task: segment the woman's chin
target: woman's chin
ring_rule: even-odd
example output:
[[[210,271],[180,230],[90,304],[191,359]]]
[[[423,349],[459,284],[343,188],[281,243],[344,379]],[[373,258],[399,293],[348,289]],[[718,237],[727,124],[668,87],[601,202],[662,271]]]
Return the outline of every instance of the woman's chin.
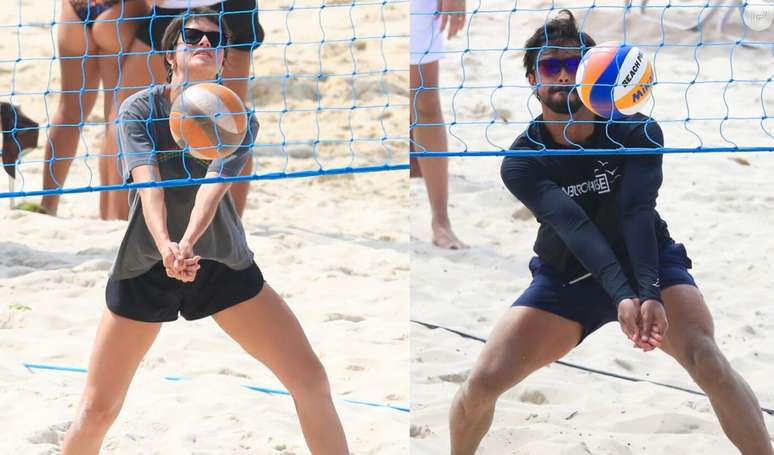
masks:
[[[193,68],[190,68],[190,71],[185,75],[184,79],[188,82],[192,83],[201,82],[212,82],[216,79],[217,75],[215,71],[208,67],[206,70],[197,71]]]

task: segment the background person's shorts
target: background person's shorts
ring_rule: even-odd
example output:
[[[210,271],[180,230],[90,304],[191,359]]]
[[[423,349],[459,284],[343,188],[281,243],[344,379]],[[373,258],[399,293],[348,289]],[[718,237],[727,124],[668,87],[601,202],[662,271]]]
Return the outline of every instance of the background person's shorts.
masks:
[[[441,22],[438,15],[432,14],[438,10],[438,4],[437,0],[411,0],[410,31],[410,64],[414,65],[430,63],[442,59],[444,46],[444,39],[440,31]]]
[[[115,314],[134,320],[146,322],[165,322],[177,320],[179,312],[187,321],[203,318],[250,299],[260,292],[264,284],[264,279],[255,262],[243,270],[234,270],[216,261],[200,260],[201,267],[194,281],[188,284],[167,276],[163,265],[160,261],[150,270],[135,278],[120,280],[109,279],[106,288],[106,299],[108,308]]]
[[[579,323],[583,327],[581,341],[603,325],[609,322],[618,321],[616,305],[598,282],[591,277],[571,284],[561,278],[556,270],[545,264],[537,257],[533,257],[529,264],[533,279],[530,285],[512,306],[528,306],[546,311]],[[679,243],[673,243],[661,249],[659,260],[659,279],[662,290],[674,285],[685,284],[696,286],[695,281],[688,271],[692,265],[684,246]]]
[[[231,50],[251,51],[260,46],[264,39],[264,31],[258,20],[258,12],[255,0],[227,0],[223,2],[209,6],[214,10],[223,12],[223,19],[231,30],[233,41]],[[178,15],[184,13],[187,9],[174,9],[154,7],[148,18],[141,20],[137,32],[136,37],[154,50],[160,50],[162,38],[169,23]]]

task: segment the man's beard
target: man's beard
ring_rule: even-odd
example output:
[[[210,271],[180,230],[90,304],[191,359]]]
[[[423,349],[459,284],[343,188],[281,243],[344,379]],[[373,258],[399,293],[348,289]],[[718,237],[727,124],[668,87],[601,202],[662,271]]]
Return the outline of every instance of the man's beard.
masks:
[[[549,90],[549,95],[545,99],[538,94],[536,95],[538,99],[550,109],[558,114],[570,115],[576,113],[583,105],[581,100],[574,88],[566,87],[551,87]],[[557,97],[553,95],[560,92],[563,96]]]

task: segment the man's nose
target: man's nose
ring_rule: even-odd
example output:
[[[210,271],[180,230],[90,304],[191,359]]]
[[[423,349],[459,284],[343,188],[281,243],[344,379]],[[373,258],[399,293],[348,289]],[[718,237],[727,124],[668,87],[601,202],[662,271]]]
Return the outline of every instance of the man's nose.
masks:
[[[569,82],[575,78],[575,74],[570,72],[565,65],[562,65],[562,66],[558,75],[558,80],[562,81],[563,82]]]

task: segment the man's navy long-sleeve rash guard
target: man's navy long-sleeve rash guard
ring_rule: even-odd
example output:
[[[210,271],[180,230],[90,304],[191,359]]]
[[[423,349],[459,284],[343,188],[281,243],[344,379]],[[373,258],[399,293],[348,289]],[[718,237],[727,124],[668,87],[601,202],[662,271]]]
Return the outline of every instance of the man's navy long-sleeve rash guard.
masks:
[[[649,299],[661,300],[658,278],[659,249],[672,242],[666,224],[655,210],[658,191],[662,181],[662,158],[661,154],[643,155],[567,155],[556,156],[505,157],[500,174],[506,186],[536,217],[540,225],[534,250],[541,260],[557,271],[568,282],[590,274],[598,281],[617,305],[622,299],[638,297],[643,301]],[[640,113],[626,118],[622,123],[604,123],[604,119],[598,118],[593,133],[581,146],[587,149],[654,148],[663,146],[663,132],[654,120]],[[539,116],[514,142],[510,149],[575,149],[579,147],[556,144]]]

